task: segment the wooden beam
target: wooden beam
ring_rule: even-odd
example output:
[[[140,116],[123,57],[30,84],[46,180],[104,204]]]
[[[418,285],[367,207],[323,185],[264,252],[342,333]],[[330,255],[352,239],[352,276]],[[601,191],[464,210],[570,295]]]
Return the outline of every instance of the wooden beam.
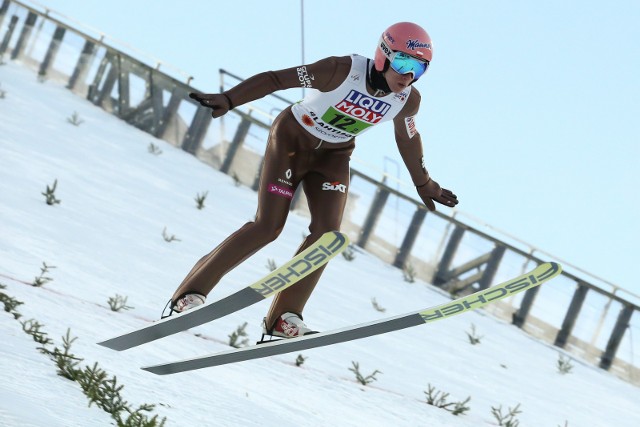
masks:
[[[32,12],[29,12],[28,15],[17,42],[16,41],[16,45],[12,51],[11,59],[17,59],[22,55],[22,51],[27,42],[30,37],[32,31],[36,21],[38,17],[38,15]]]
[[[589,288],[579,283],[578,283],[571,302],[566,314],[561,328],[556,337],[554,344],[559,347],[564,348],[571,334],[584,302]]]
[[[54,61],[65,34],[66,30],[64,27],[57,26],[48,48],[44,60],[41,62],[39,70],[38,75],[42,77],[46,76],[51,66]]]

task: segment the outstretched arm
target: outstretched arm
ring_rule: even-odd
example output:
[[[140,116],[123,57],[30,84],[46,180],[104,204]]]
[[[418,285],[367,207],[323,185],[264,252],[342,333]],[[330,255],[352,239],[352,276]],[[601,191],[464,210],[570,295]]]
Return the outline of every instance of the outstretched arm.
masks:
[[[458,204],[457,196],[449,190],[441,188],[439,184],[431,178],[426,168],[423,153],[421,138],[415,126],[415,117],[419,108],[421,97],[418,91],[412,87],[412,91],[402,111],[394,118],[395,138],[399,151],[408,170],[419,195],[429,210],[434,212],[435,208],[434,201],[449,207],[453,207]]]
[[[212,109],[212,116],[216,118],[226,114],[229,110],[244,104],[261,98],[276,91],[298,87],[314,88],[324,92],[331,90],[338,86],[344,79],[349,72],[351,65],[351,57],[331,57],[323,59],[312,64],[275,71],[263,72],[245,80],[229,90],[220,94],[210,94],[190,93],[190,97],[204,106]]]

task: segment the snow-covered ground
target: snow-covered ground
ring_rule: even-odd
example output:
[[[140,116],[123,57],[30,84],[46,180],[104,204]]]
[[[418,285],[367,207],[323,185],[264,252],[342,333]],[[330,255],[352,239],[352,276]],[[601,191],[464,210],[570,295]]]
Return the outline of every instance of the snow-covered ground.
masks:
[[[167,418],[167,426],[466,426],[499,425],[490,408],[502,406],[503,413],[519,404],[522,413],[517,416],[521,426],[620,427],[640,426],[640,390],[602,370],[574,358],[572,372],[562,376],[557,368],[561,350],[534,340],[515,327],[478,312],[392,334],[305,352],[306,362],[298,368],[293,354],[162,377],[145,372],[138,367],[228,349],[228,336],[246,321],[251,342],[259,338],[259,324],[270,302],[264,302],[200,328],[120,353],[94,343],[157,319],[165,303],[194,262],[254,215],[256,194],[185,153],[130,126],[52,82],[38,83],[35,73],[12,61],[0,67],[0,118],[0,283],[7,287],[1,291],[25,304],[18,307],[23,320],[36,319],[58,347],[68,328],[76,338],[71,351],[87,365],[96,363],[125,386],[121,393],[133,408],[144,403],[157,404],[153,413]],[[113,424],[109,415],[87,401],[78,384],[56,375],[56,367],[9,312],[0,311],[0,426],[97,426]],[[445,301],[446,297],[425,283],[405,283],[400,271],[359,250],[353,262],[339,256],[330,263],[304,314],[311,327],[326,330],[424,308]],[[219,299],[266,275],[268,260],[283,264],[294,252],[306,230],[308,219],[292,213],[280,238],[225,277],[209,298]],[[449,394],[448,401],[457,402],[470,397],[468,412],[457,417],[424,401],[429,385]],[[363,387],[349,370],[355,361],[365,376],[378,369],[377,380]],[[131,311],[111,312],[107,300],[116,295],[127,296]],[[39,275],[41,265],[56,266],[47,275],[53,280],[40,287],[26,285]],[[41,193],[56,180],[58,205],[48,206]],[[482,342],[472,347],[467,336],[473,324]],[[196,209],[195,196],[208,190],[205,209]],[[75,111],[83,122],[77,127],[67,121]],[[148,153],[151,142],[163,151],[159,156]],[[161,237],[164,229],[179,240],[168,242]],[[374,310],[371,298],[387,310],[384,314]]]

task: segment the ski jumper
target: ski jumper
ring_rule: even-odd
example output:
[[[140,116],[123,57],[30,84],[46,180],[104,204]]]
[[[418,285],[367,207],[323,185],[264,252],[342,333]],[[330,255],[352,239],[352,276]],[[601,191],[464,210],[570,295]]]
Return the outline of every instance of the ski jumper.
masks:
[[[173,295],[173,302],[189,291],[207,295],[225,274],[270,242],[276,239],[284,227],[295,191],[300,185],[305,192],[311,216],[308,235],[298,250],[303,251],[326,231],[339,230],[347,197],[350,175],[349,164],[350,156],[355,146],[355,137],[377,124],[393,119],[396,143],[415,185],[425,184],[429,178],[424,166],[420,136],[415,128],[414,117],[420,105],[420,93],[410,86],[400,93],[391,93],[376,97],[367,82],[373,61],[358,55],[344,57],[330,57],[309,65],[262,73],[248,79],[225,93],[233,107],[261,98],[277,90],[299,87],[309,88],[309,93],[302,101],[282,111],[273,122],[269,134],[259,183],[257,212],[254,221],[245,224],[197,262]],[[266,318],[266,325],[271,326],[282,313],[289,312],[302,314],[303,309],[322,273],[323,267],[275,296]]]

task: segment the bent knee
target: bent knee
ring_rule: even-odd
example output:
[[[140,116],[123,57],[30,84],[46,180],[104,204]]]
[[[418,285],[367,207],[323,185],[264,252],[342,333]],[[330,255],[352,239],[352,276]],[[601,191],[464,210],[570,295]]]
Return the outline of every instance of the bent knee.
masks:
[[[254,222],[252,229],[252,236],[257,240],[265,244],[269,243],[275,240],[281,233],[283,229],[283,225],[267,223],[265,222]]]

